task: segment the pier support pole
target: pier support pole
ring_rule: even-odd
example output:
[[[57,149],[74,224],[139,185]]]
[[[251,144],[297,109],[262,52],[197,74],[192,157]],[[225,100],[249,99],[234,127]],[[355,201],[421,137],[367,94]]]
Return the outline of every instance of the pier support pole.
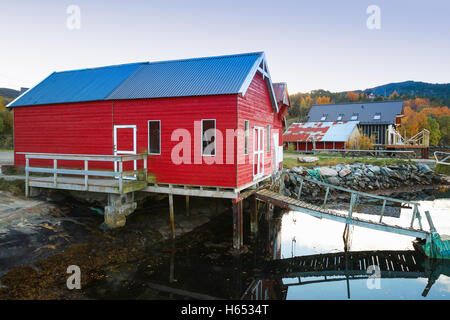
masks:
[[[265,218],[268,222],[269,221],[272,219],[273,210],[271,208],[271,204],[268,202],[266,202],[265,205],[266,205],[265,208],[266,212],[265,213]]]
[[[250,203],[250,230],[252,234],[256,234],[258,231],[258,207],[257,200],[255,196],[251,196],[249,199]]]
[[[243,244],[243,212],[242,199],[234,199],[232,200],[233,206],[233,248],[237,250],[240,250]]]
[[[190,196],[186,196],[185,200],[186,206],[186,216],[189,216],[190,214],[190,207],[189,200],[190,202],[189,197]]]
[[[172,239],[175,239],[175,232],[174,215],[174,211],[173,198],[173,194],[169,194],[169,205],[170,219],[172,234]]]

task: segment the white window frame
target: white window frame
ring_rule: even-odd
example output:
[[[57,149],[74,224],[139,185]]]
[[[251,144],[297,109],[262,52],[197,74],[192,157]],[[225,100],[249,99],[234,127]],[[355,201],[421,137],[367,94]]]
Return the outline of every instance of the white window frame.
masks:
[[[267,153],[270,153],[271,151],[271,126],[269,123],[267,126],[267,135],[266,133],[267,139]]]
[[[264,157],[265,151],[264,153],[265,139],[265,128],[260,126],[254,126],[253,129],[253,153],[252,157],[253,157],[252,163],[253,169],[253,180],[255,180],[264,176]],[[261,141],[262,150],[256,150],[256,148],[259,138],[257,134],[255,133],[259,130],[262,132]],[[255,155],[257,155],[257,159],[261,162],[257,163],[257,168],[259,168],[259,164],[261,163],[262,164],[262,168],[261,172],[257,173],[255,171],[255,162],[254,164]]]
[[[113,148],[113,152],[115,156],[119,155],[128,154],[136,154],[137,148],[137,126],[135,125],[114,125],[113,127],[114,143]],[[118,145],[118,129],[133,129],[133,149],[132,151],[128,150],[122,151],[123,150],[118,150],[117,143]],[[118,170],[118,162],[114,160],[114,171],[117,172]],[[137,170],[137,160],[134,160],[134,170]],[[130,177],[132,178],[130,179],[135,179],[135,177]]]
[[[202,156],[208,156],[215,157],[217,153],[216,144],[216,136],[217,130],[216,123],[216,119],[201,119],[201,152]],[[214,121],[214,150],[215,154],[214,155],[210,154],[204,154],[203,151],[204,151],[203,144],[203,121]]]
[[[161,141],[161,120],[148,120],[148,154],[151,155],[161,155],[161,148],[162,150]],[[150,150],[151,150],[150,145],[150,122],[159,122],[159,153],[151,153]]]
[[[250,131],[249,120],[244,120],[244,155],[248,155],[249,153],[249,149]],[[246,123],[247,125],[247,130],[246,127]]]
[[[135,125],[114,125],[114,155],[123,154],[136,154],[137,143],[137,126]],[[122,151],[124,150],[118,150],[117,145],[118,141],[117,140],[117,135],[118,137],[117,130],[120,129],[133,129],[133,150],[128,150]]]

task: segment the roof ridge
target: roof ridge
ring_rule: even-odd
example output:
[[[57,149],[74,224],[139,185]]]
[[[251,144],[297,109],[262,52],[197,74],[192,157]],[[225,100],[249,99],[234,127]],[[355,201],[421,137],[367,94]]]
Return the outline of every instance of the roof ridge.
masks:
[[[243,56],[260,55],[265,53],[261,51],[259,52],[253,52],[237,54],[222,55],[216,56],[196,57],[192,58],[174,59],[170,60],[152,61],[148,63],[149,65],[154,64],[171,63],[180,62],[197,61],[202,60],[206,60],[221,59],[235,57]]]
[[[364,102],[354,102],[340,103],[322,104],[315,104],[310,107],[319,106],[326,106],[341,105],[358,104],[375,104],[382,103],[399,102],[405,102],[402,100],[391,100],[387,101],[382,101]]]
[[[66,70],[59,71],[55,71],[52,73],[58,73],[56,74],[63,73],[72,72],[87,71],[99,69],[111,68],[127,66],[138,65],[144,65],[150,63],[148,62],[135,62],[131,63],[128,63],[113,65],[102,66],[89,68],[85,68]]]

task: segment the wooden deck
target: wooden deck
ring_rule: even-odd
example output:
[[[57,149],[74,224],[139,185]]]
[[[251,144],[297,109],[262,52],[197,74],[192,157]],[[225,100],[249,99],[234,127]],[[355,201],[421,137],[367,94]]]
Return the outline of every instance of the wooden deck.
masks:
[[[257,199],[269,202],[286,209],[302,212],[319,218],[324,218],[340,222],[372,229],[396,233],[415,237],[425,239],[431,234],[429,232],[422,230],[387,224],[354,217],[350,217],[346,214],[342,214],[335,211],[307,203],[303,201],[288,197],[275,192],[264,189],[256,193]]]
[[[37,177],[29,176],[29,186],[34,187],[80,191],[99,192],[106,193],[123,194],[144,189],[147,185],[146,181],[127,180],[123,180],[122,185],[123,190],[120,193],[120,181],[117,179],[90,178],[86,189],[84,178],[72,177],[58,177],[56,180],[56,184],[53,177]]]

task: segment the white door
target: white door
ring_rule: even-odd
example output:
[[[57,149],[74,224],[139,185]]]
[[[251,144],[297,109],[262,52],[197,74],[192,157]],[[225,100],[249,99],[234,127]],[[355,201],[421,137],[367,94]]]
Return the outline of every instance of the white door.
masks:
[[[277,133],[273,133],[273,171],[274,173],[278,171],[280,159],[279,158],[279,136],[278,131]]]
[[[264,127],[254,127],[253,134],[253,180],[258,179],[264,175]]]
[[[137,130],[136,125],[114,125],[114,155],[136,154],[136,134]],[[137,170],[137,162],[135,159],[132,167],[129,163],[125,163],[123,170],[133,170],[131,169]],[[114,161],[114,169],[116,173],[118,170],[118,163]],[[134,176],[127,178],[135,178]]]

